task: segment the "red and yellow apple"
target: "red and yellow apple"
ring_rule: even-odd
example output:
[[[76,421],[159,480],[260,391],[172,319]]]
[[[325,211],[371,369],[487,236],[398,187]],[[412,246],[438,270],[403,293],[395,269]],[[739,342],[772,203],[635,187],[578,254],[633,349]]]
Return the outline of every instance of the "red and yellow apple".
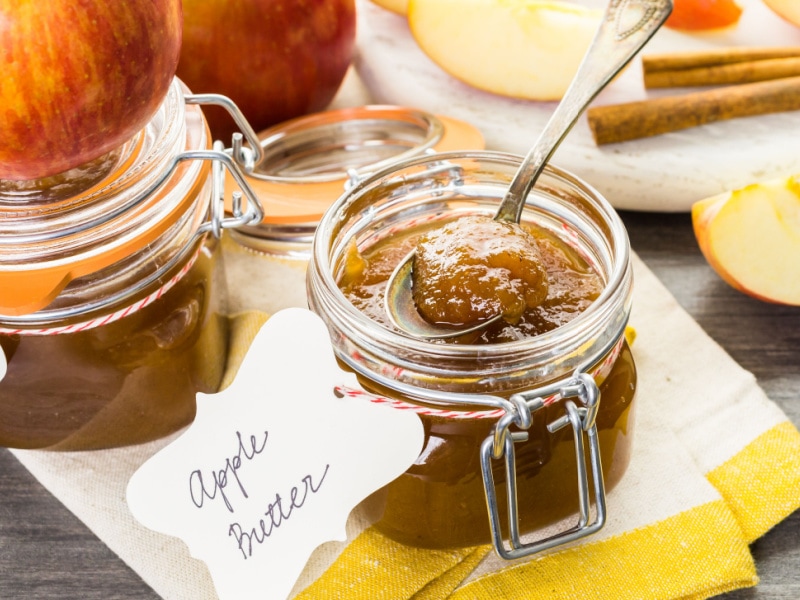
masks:
[[[738,23],[743,11],[734,0],[673,0],[673,10],[664,25],[673,29],[691,31],[698,31],[718,29],[732,26]]]
[[[790,23],[800,26],[800,2],[797,0],[763,0],[764,4],[775,13]]]
[[[286,120],[325,108],[337,92],[351,63],[355,42],[356,17],[354,0],[184,0],[184,38],[177,74],[194,93],[219,93],[232,98],[256,131]],[[214,138],[228,143],[231,134],[238,129],[231,117],[218,107],[204,108]]]
[[[762,182],[696,202],[692,208],[693,227],[700,248],[708,262],[724,281],[742,292],[765,301],[793,305],[800,305],[800,228],[800,179],[792,178]]]
[[[126,0],[122,2],[107,0],[52,0],[42,1],[0,0],[0,179],[27,180],[50,176],[94,160],[122,144],[146,124],[161,104],[173,79],[180,52],[181,36],[181,0]]]
[[[557,0],[421,0],[408,0],[408,23],[413,36],[426,55],[452,76],[476,88],[506,96],[536,100],[556,100],[561,98],[572,80],[594,36],[602,17],[602,11]]]

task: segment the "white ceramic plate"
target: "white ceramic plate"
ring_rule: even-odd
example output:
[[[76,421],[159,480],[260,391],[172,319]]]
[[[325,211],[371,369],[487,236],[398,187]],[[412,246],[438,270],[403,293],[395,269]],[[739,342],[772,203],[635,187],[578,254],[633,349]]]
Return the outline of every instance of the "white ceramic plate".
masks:
[[[645,139],[597,147],[583,116],[553,157],[553,163],[578,175],[600,191],[619,209],[674,212],[688,211],[694,201],[758,181],[800,173],[800,111],[736,119]],[[556,104],[512,99],[474,89],[446,74],[420,50],[409,31],[405,18],[381,8],[368,0],[358,0],[359,19],[358,52],[354,65],[374,102],[411,106],[469,121],[483,132],[489,149],[526,154]],[[800,46],[800,29],[780,19],[759,0],[736,0],[744,10],[738,26],[714,33],[686,34],[662,28],[642,53],[653,53],[728,46]],[[643,99],[649,96],[684,93],[689,89],[645,91],[638,59],[596,99],[595,104],[613,104]]]

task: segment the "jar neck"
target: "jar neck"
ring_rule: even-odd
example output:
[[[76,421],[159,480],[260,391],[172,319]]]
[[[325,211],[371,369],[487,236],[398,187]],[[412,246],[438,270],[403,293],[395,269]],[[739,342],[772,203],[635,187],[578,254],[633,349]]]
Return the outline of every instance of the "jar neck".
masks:
[[[62,174],[66,181],[39,180],[33,183],[39,188],[27,186],[25,195],[0,197],[2,264],[16,263],[27,264],[49,260],[57,251],[60,255],[84,253],[87,248],[123,236],[128,229],[159,216],[154,207],[150,207],[150,214],[146,214],[147,203],[140,200],[140,194],[157,182],[173,157],[184,149],[189,135],[204,135],[203,131],[187,132],[187,114],[180,83],[176,80],[154,116],[133,138],[98,162],[107,163],[102,169],[102,177],[97,181],[90,175],[84,182],[81,168]]]
[[[184,254],[188,254],[208,208],[211,191],[209,165],[199,161],[185,161],[170,169],[181,152],[207,148],[208,142],[205,120],[199,107],[184,104],[184,86],[176,79],[159,109],[148,124],[116,154],[114,165],[104,177],[73,194],[57,195],[51,187],[41,189],[38,195],[30,191],[13,201],[5,197],[0,203],[0,322],[7,326],[38,327],[116,306],[128,297],[142,292],[148,281],[156,285],[159,278],[172,269]]]
[[[625,229],[614,209],[600,194],[574,176],[549,166],[528,198],[522,221],[544,227],[570,245],[592,266],[602,279],[603,289],[598,298],[575,318],[554,330],[514,342],[480,345],[445,344],[412,338],[371,320],[349,302],[336,283],[351,239],[361,248],[368,247],[387,230],[407,227],[411,222],[451,212],[493,214],[522,159],[502,153],[448,153],[409,161],[366,179],[339,200],[323,217],[315,239],[308,274],[309,305],[327,322],[338,358],[364,378],[400,394],[435,403],[494,403],[494,399],[483,401],[476,396],[503,396],[571,376],[577,369],[586,370],[601,360],[621,337],[630,312],[632,284],[629,243]]]

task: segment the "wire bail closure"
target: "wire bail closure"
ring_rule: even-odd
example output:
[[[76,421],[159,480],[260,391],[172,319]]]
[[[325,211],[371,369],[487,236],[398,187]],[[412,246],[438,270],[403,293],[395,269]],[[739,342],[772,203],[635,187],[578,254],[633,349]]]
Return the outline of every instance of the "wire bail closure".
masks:
[[[233,229],[258,223],[263,219],[264,213],[261,202],[242,173],[252,173],[258,164],[263,161],[264,153],[257,135],[237,105],[229,97],[219,94],[188,94],[183,98],[187,104],[202,105],[217,105],[227,110],[241,131],[233,134],[231,149],[225,149],[221,141],[215,141],[211,151],[192,151],[190,158],[212,161],[212,204],[210,208],[210,220],[200,226],[199,234],[209,231],[217,238],[221,238],[222,229]],[[233,178],[240,190],[233,192],[232,207],[232,216],[226,218],[224,209],[225,175],[226,170]],[[247,210],[242,209],[242,195],[247,199]],[[245,137],[248,145],[242,144]]]
[[[481,446],[481,463],[493,545],[499,556],[509,560],[531,555],[590,535],[601,529],[606,522],[606,502],[598,435],[595,419],[599,407],[600,391],[592,376],[585,372],[577,371],[569,380],[514,395],[509,399],[516,410],[507,413],[498,421],[493,434],[486,438]],[[553,403],[544,400],[557,393],[563,402],[566,414],[547,425],[548,432],[553,433],[567,426],[572,426],[576,458],[579,507],[579,517],[576,525],[564,531],[534,542],[524,543],[520,540],[516,478],[515,443],[528,440],[527,430],[532,426],[532,413]],[[507,548],[504,542],[500,525],[500,510],[491,465],[491,461],[505,458],[505,462],[509,539]],[[588,441],[589,461],[596,505],[595,518],[590,522],[589,476],[586,465],[586,448],[584,434]],[[516,432],[508,431],[512,424],[523,430]],[[576,397],[580,406],[571,399]]]
[[[234,229],[244,226],[259,223],[263,218],[263,208],[255,192],[245,178],[237,162],[223,149],[222,142],[215,140],[213,150],[196,152],[194,158],[212,160],[212,194],[209,220],[203,223],[198,229],[199,234],[210,232],[217,238],[221,238],[222,229]],[[225,181],[226,171],[231,175],[240,189],[232,193],[232,216],[225,216]],[[243,196],[247,198],[246,211],[242,207],[242,200]],[[234,138],[241,138],[241,134],[234,134]]]

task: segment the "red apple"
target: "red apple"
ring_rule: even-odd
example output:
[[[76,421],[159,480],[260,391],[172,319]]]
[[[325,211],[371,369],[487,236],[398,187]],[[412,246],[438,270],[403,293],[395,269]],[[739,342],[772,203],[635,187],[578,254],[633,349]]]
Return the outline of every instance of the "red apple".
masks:
[[[144,126],[156,111],[166,94],[174,75],[180,53],[182,17],[180,0],[52,0],[42,1],[0,0],[0,179],[23,180],[41,178],[68,170],[99,157],[122,144]]]
[[[194,93],[218,93],[231,97],[256,131],[297,116],[321,110],[328,105],[340,87],[351,61],[355,42],[356,17],[354,0],[184,0],[184,38],[177,74]],[[237,128],[232,120],[221,108],[204,108],[214,138],[227,142]]]

